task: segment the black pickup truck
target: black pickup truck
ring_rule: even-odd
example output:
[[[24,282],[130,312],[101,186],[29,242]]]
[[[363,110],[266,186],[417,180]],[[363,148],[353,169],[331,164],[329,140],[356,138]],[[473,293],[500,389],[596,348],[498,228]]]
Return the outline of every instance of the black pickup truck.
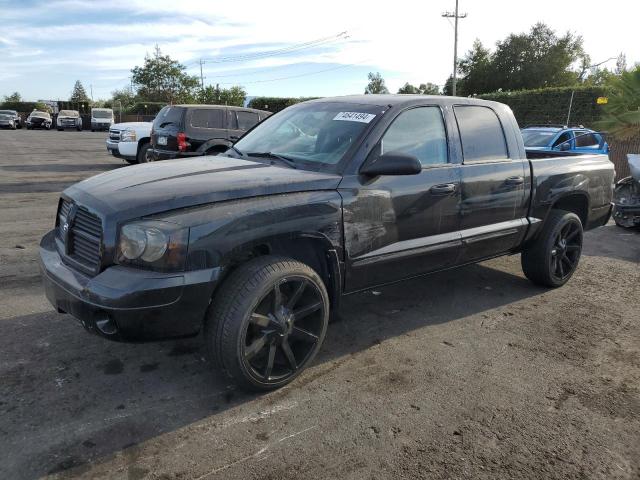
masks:
[[[330,316],[340,305],[340,297],[372,287],[520,251],[525,275],[535,283],[558,288],[572,276],[580,257],[584,230],[604,225],[610,217],[614,169],[606,155],[568,155],[534,151],[528,159],[517,124],[508,106],[469,98],[391,95],[366,95],[315,100],[292,106],[260,123],[223,155],[147,164],[101,174],[69,187],[61,194],[55,226],[41,241],[40,262],[47,297],[58,311],[72,314],[90,331],[114,340],[135,341],[194,335],[203,332],[211,359],[240,385],[260,389],[276,388],[290,382],[313,358],[323,341]]]

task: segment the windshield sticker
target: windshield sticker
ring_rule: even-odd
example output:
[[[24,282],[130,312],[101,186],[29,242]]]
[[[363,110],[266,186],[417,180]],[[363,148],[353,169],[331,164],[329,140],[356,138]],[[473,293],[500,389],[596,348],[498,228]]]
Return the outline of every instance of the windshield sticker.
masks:
[[[332,120],[349,121],[365,123],[370,123],[372,119],[377,115],[373,114],[357,112],[339,112]]]

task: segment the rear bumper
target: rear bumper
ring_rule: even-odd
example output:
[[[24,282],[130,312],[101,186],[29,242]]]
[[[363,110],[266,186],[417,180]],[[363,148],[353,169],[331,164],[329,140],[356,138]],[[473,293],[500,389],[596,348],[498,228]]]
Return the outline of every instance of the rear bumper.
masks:
[[[616,205],[613,212],[613,217],[616,223],[625,227],[631,227],[640,226],[640,204],[635,205],[630,205],[626,206]]]
[[[150,151],[154,161],[163,160],[182,158],[187,158],[199,156],[203,156],[203,154],[199,152],[180,152],[164,150],[155,148],[149,150]]]
[[[220,274],[219,268],[175,273],[160,273],[113,265],[94,277],[88,277],[64,264],[55,246],[55,232],[51,231],[43,237],[40,246],[39,264],[47,298],[58,312],[72,314],[87,331],[113,340],[124,341],[145,341],[194,335],[198,333],[202,325],[204,316]]]

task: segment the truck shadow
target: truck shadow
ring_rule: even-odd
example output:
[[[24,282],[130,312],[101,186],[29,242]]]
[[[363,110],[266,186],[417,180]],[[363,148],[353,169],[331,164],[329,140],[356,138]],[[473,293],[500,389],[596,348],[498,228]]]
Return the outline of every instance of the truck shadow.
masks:
[[[86,334],[69,316],[49,312],[0,321],[0,337],[3,345],[0,351],[0,436],[3,440],[4,460],[0,465],[0,478],[34,478],[84,465],[97,459],[208,417],[213,418],[221,412],[260,396],[236,391],[223,376],[217,373],[205,362],[202,338],[147,344],[119,344]],[[338,321],[331,324],[322,350],[314,364],[323,364],[363,350],[382,341],[439,323],[452,322],[467,316],[507,305],[544,292],[524,279],[484,263],[413,280],[380,289],[346,297]],[[322,375],[305,379],[305,373],[290,388],[302,388],[311,381],[322,381]]]

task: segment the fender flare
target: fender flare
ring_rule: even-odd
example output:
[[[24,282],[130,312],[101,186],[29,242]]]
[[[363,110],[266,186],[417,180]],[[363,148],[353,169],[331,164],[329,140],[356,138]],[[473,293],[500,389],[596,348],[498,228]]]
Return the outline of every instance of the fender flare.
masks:
[[[206,151],[214,147],[221,146],[225,146],[223,147],[229,148],[234,144],[228,140],[222,139],[213,139],[209,140],[200,146],[196,151],[205,155]]]

